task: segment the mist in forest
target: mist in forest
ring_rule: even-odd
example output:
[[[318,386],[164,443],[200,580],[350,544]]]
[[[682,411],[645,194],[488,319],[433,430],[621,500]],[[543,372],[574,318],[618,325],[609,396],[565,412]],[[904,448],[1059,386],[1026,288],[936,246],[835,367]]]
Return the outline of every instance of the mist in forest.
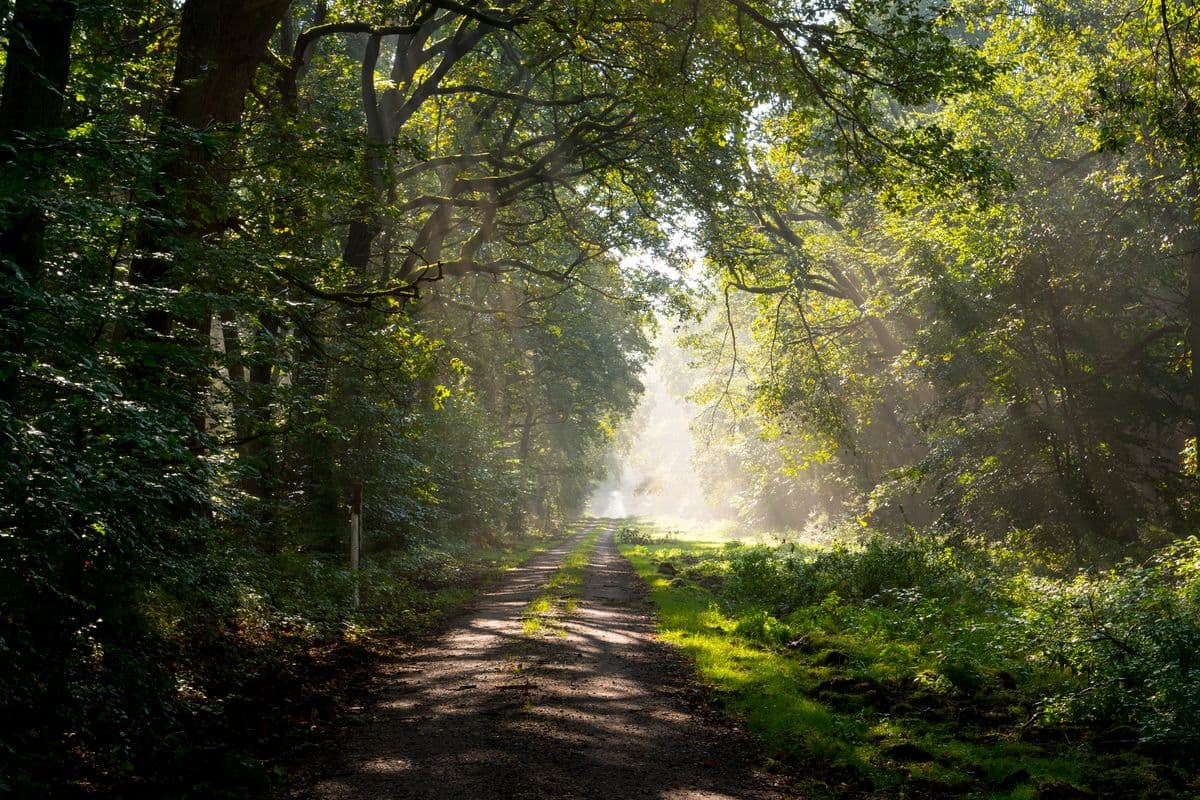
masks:
[[[608,475],[589,500],[588,513],[598,516],[616,517],[633,516],[650,518],[665,524],[687,525],[710,524],[721,519],[723,514],[706,500],[693,461],[695,448],[690,427],[700,410],[685,399],[686,388],[691,379],[680,351],[664,335],[657,344],[655,356],[642,376],[645,392],[635,412],[618,429],[614,446],[607,458]]]

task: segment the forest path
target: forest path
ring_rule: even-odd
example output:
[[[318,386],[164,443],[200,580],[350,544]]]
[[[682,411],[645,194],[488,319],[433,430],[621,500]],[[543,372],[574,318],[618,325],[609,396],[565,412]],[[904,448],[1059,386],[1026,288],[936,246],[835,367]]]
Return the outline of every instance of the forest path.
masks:
[[[642,585],[615,545],[613,520],[584,523],[576,537],[511,572],[503,582],[480,597],[470,617],[434,645],[413,652],[382,668],[377,702],[363,725],[353,730],[343,745],[340,772],[317,781],[313,796],[327,800],[394,798],[464,799],[519,798],[718,800],[724,798],[783,798],[752,765],[758,760],[744,736],[727,722],[689,706],[684,699],[692,693],[678,655],[654,638],[654,620],[646,610]],[[585,537],[591,525],[604,528],[584,576],[579,606],[548,633],[523,633],[522,614],[575,544]]]

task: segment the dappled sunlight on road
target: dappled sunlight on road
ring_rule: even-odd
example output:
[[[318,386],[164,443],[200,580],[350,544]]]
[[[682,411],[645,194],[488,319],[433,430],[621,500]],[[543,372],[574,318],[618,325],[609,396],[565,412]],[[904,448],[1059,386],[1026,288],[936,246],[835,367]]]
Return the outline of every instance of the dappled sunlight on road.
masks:
[[[522,615],[582,534],[513,573],[511,579],[479,599],[474,616],[444,638],[442,644],[412,653],[387,671],[387,687],[371,716],[347,742],[344,770],[319,784],[320,798],[604,798],[669,798],[676,800],[778,797],[765,778],[747,767],[754,760],[746,742],[731,729],[714,725],[681,700],[683,673],[666,647],[655,641],[653,620],[641,609],[641,586],[613,544],[614,521],[597,521],[606,528],[585,575],[578,607],[542,634],[522,634]]]

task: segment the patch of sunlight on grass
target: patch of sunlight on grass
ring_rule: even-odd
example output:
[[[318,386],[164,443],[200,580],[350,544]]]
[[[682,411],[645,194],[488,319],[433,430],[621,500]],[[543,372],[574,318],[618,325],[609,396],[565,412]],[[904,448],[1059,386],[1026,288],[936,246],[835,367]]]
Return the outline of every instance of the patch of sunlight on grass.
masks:
[[[739,537],[732,522],[701,522],[667,516],[652,519],[635,517],[623,520],[621,524],[626,524],[650,531],[661,536],[668,536],[689,541],[701,541],[722,543]]]
[[[871,658],[865,660],[866,666],[862,671],[862,675],[878,683],[883,683],[902,680],[918,671],[928,658],[922,655],[920,647],[915,644],[908,643],[888,642],[876,649]]]
[[[713,688],[717,699],[764,744],[773,764],[797,769],[795,791],[814,798],[893,796],[913,788],[918,795],[968,797],[980,800],[1028,800],[1053,791],[1091,793],[1107,791],[1116,781],[1135,790],[1130,798],[1169,797],[1181,779],[1155,774],[1153,764],[1134,754],[1098,754],[1074,745],[1021,740],[1022,723],[1031,713],[1028,699],[981,668],[974,677],[981,686],[952,682],[937,626],[947,604],[923,600],[933,621],[927,625],[898,609],[872,601],[844,599],[833,593],[796,605],[784,616],[745,597],[730,596],[731,561],[743,545],[701,532],[671,532],[641,524],[650,542],[621,545],[621,550],[648,587],[658,612],[659,636],[693,661],[698,678]],[[800,558],[800,546],[790,546],[785,557]]]
[[[746,640],[736,634],[740,611],[724,609],[713,593],[691,582],[676,580],[679,567],[719,555],[726,542],[693,537],[657,539],[648,544],[622,545],[621,550],[647,585],[658,611],[660,639],[680,649],[694,664],[699,677],[719,692],[728,710],[744,720],[749,731],[774,755],[790,757],[794,763],[818,763],[851,769],[881,790],[918,778],[953,791],[971,784],[985,769],[993,786],[1023,768],[1031,775],[1078,783],[1079,776],[1064,762],[1048,758],[1027,746],[1011,743],[970,744],[957,739],[953,723],[933,723],[918,716],[901,718],[863,713],[862,707],[832,706],[811,694],[831,678],[866,680],[876,686],[898,685],[924,667],[929,658],[919,643],[890,639],[867,619],[860,627],[831,629],[828,618],[813,618],[807,628],[810,643],[820,643],[814,655],[800,659],[781,649]],[[904,743],[919,745],[935,756],[929,762],[899,763],[885,755],[889,747]],[[846,654],[846,666],[838,669],[809,662],[833,651]],[[1017,784],[994,797],[1021,798],[1030,796],[1026,786]],[[677,566],[664,574],[658,570],[665,561]]]
[[[772,750],[795,751],[799,740],[808,740],[816,752],[832,757],[851,756],[852,762],[861,760],[845,747],[828,740],[837,727],[835,717],[818,702],[796,693],[800,667],[791,659],[746,643],[732,635],[737,620],[723,613],[708,593],[688,587],[672,587],[668,578],[656,572],[658,562],[717,548],[719,543],[689,540],[621,548],[651,589],[651,595],[659,611],[661,639],[680,648],[695,664],[700,677],[728,695],[727,707],[745,718],[750,730]]]
[[[1023,784],[1007,794],[993,795],[996,798],[1004,798],[1007,800],[1035,800],[1038,796],[1038,790],[1033,786],[1029,784]]]
[[[980,745],[958,740],[941,740],[938,746],[949,755],[951,759],[961,765],[973,766],[993,781],[999,782],[1024,769],[1034,778],[1052,779],[1074,784],[1085,783],[1088,778],[1083,765],[1075,759],[1048,757],[1033,745],[1019,742],[997,742]]]
[[[891,738],[900,738],[904,733],[904,729],[899,726],[893,719],[885,717],[875,722],[867,731],[867,736],[874,740],[881,740]]]

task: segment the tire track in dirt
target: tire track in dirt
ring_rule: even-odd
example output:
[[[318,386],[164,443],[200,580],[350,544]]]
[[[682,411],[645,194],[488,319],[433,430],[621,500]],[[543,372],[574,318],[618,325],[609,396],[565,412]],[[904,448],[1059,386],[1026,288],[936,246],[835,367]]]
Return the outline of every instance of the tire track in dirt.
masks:
[[[680,698],[687,693],[686,672],[675,653],[654,638],[654,621],[645,607],[643,586],[614,546],[614,521],[602,521],[605,528],[585,574],[580,605],[551,636],[522,634],[522,612],[582,534],[529,562],[480,598],[471,617],[433,646],[416,651],[383,668],[381,693],[366,722],[346,736],[339,772],[319,780],[311,795],[322,800],[393,798],[463,799],[518,798],[719,800],[723,798],[782,798],[768,777],[750,768],[757,760],[752,747],[730,723],[705,717]]]

